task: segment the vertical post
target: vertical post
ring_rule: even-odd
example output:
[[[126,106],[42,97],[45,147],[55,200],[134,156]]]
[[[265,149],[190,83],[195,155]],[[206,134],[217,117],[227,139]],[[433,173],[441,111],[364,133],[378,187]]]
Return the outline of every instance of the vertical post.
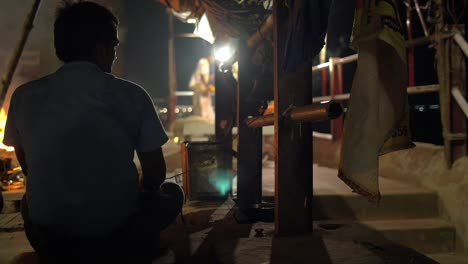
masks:
[[[437,47],[436,45],[437,57],[437,71],[440,89],[439,92],[439,97],[441,117],[442,129],[444,141],[444,151],[447,167],[450,168],[453,160],[452,156],[450,136],[451,133],[450,128],[450,112],[449,108],[450,92],[448,73],[449,69],[449,60],[447,50],[447,40],[442,37],[445,22],[444,13],[444,7],[443,0],[437,0],[438,20],[436,25]]]
[[[312,131],[310,123],[296,124],[283,116],[291,107],[312,104],[312,78],[311,63],[305,63],[301,65],[292,73],[284,73],[282,65],[286,36],[286,27],[288,23],[288,12],[283,1],[275,0],[273,14],[274,20],[274,91],[275,109],[274,113],[275,139],[275,226],[276,234],[281,236],[306,233],[312,231]]]
[[[444,17],[445,11],[445,0],[437,0],[438,20],[436,28],[437,44],[437,69],[440,88],[439,93],[439,97],[441,109],[441,116],[444,140],[444,149],[447,167],[451,168],[455,160],[467,154],[467,130],[468,126],[465,115],[452,97],[451,92],[452,87],[457,87],[466,96],[466,89],[465,85],[466,75],[466,67],[461,50],[451,39],[444,38],[443,36],[448,26]],[[449,25],[453,27],[457,25]]]
[[[331,57],[329,61],[330,87],[330,93],[332,100],[337,93],[338,95],[343,93],[343,86],[342,63],[335,63],[340,59],[335,57]],[[344,123],[343,118],[344,117],[340,117],[331,121],[331,132],[333,140],[340,140],[342,136]]]
[[[408,78],[409,86],[415,86],[415,70],[414,66],[415,64],[414,51],[414,47],[413,46],[408,49]],[[406,22],[407,26],[408,41],[411,42],[413,38],[412,16],[412,0],[408,0],[407,13],[407,18]]]
[[[169,91],[168,124],[168,128],[171,129],[173,124],[175,120],[175,110],[177,103],[176,91],[177,91],[176,63],[175,46],[174,39],[175,41],[174,26],[174,17],[171,11],[168,8],[167,10],[169,21],[169,34],[168,53],[169,59],[168,57],[169,63]]]
[[[238,204],[241,210],[247,210],[252,208],[261,203],[262,193],[262,128],[249,128],[245,122],[246,117],[258,115],[258,110],[259,106],[250,98],[250,94],[253,84],[253,78],[251,70],[252,66],[250,62],[252,51],[246,43],[240,42],[238,49],[239,57],[237,106],[238,116],[237,122],[238,126],[238,155],[237,159],[238,163],[237,178],[238,189],[237,187]]]
[[[342,63],[338,63],[337,65],[336,63],[336,72],[335,74],[337,79],[336,82],[336,87],[335,94],[342,94],[344,93],[343,84],[343,65]],[[338,118],[333,120],[334,124],[335,133],[335,137],[334,140],[339,140],[342,138],[344,126],[344,118],[345,117],[341,116]]]
[[[326,68],[323,68],[321,72],[321,77],[322,83],[321,81],[322,89],[322,96],[327,96],[328,84],[328,73]],[[320,64],[321,64],[325,63],[326,59],[326,54],[327,48],[326,43],[324,47],[321,51],[320,54]]]
[[[467,129],[468,127],[467,120],[461,108],[453,97],[451,95],[449,100],[450,108],[450,124],[451,134],[450,138],[451,150],[451,166],[457,159],[467,155]],[[465,98],[466,100],[466,76],[465,74],[466,70],[465,59],[461,58],[466,58],[458,45],[452,40],[448,43],[450,52],[449,57],[450,68],[449,75],[449,92],[454,87],[458,88]],[[452,25],[455,27],[458,25]]]
[[[322,82],[322,96],[327,96],[328,94],[327,89],[328,91],[328,73],[326,68],[325,68],[321,70]]]
[[[228,170],[232,170],[232,157],[231,153],[232,149],[232,129],[234,120],[236,88],[234,83],[232,81],[231,72],[225,73],[218,70],[220,64],[216,62],[215,71],[215,83],[216,87],[215,102],[215,139],[221,146],[223,150],[223,169]]]

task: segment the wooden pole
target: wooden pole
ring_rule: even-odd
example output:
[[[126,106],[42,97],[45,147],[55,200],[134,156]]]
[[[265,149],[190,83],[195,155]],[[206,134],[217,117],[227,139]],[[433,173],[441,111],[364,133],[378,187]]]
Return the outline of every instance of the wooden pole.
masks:
[[[330,93],[332,100],[337,95],[343,94],[343,80],[342,67],[342,63],[339,63],[340,59],[341,58],[331,57],[329,61],[330,86]],[[331,121],[331,132],[333,140],[337,141],[341,139],[343,132],[344,121],[342,117]]]
[[[171,129],[176,118],[175,114],[175,109],[177,105],[177,99],[176,95],[177,87],[177,79],[175,46],[174,20],[174,16],[168,8],[167,12],[169,21],[169,32],[168,53],[169,59],[168,57],[169,67],[169,94],[168,121],[168,128]]]
[[[312,231],[312,184],[313,180],[312,161],[312,130],[309,122],[298,125],[282,116],[288,113],[292,106],[303,106],[312,104],[312,78],[311,63],[306,63],[297,67],[294,73],[285,73],[282,66],[286,39],[285,33],[288,22],[288,11],[285,6],[284,1],[276,0],[273,7],[274,25],[274,92],[275,110],[274,115],[275,141],[275,230],[277,235],[281,236],[307,233]]]
[[[415,7],[420,20],[421,25],[423,29],[424,33],[426,37],[429,36],[429,31],[426,24],[419,4],[419,0],[414,0],[415,3]]]
[[[449,80],[449,84],[447,93],[449,97],[450,111],[450,133],[449,138],[451,146],[451,165],[458,159],[467,155],[468,146],[467,141],[467,130],[468,126],[466,117],[463,111],[464,101],[466,105],[466,87],[465,78],[466,80],[465,71],[465,60],[462,49],[453,41],[449,41],[450,52],[449,55],[449,70],[448,74]]]
[[[327,89],[328,91],[328,73],[326,68],[322,68],[321,73],[321,78],[322,92],[321,96],[327,96],[328,94]],[[327,54],[327,45],[325,44],[320,53],[320,64],[321,64],[325,63]]]
[[[237,203],[241,210],[245,211],[254,208],[261,204],[262,194],[262,128],[249,128],[244,121],[247,117],[257,115],[259,106],[250,96],[254,77],[251,70],[252,67],[251,62],[252,49],[250,49],[246,43],[242,42],[238,46],[239,57],[237,106],[238,144],[238,150],[237,159],[238,163],[237,178]]]
[[[468,118],[468,104],[465,98],[465,97],[457,87],[453,87],[451,91],[453,97],[465,115],[466,118]]]
[[[415,63],[414,51],[414,47],[409,47],[408,50],[408,78],[409,86],[415,86],[415,71],[414,67]],[[407,26],[408,42],[410,42],[413,40],[413,36],[412,15],[412,0],[408,0],[407,14],[407,18],[406,22]]]
[[[233,80],[232,73],[230,72],[225,73],[218,70],[220,64],[216,62],[215,71],[215,83],[216,87],[215,102],[215,134],[216,142],[222,145],[223,153],[222,158],[223,160],[222,165],[223,169],[230,171],[232,168],[232,155],[230,154],[232,151],[232,128],[234,124],[236,107],[235,106],[235,100],[237,92],[237,88],[232,80]]]
[[[34,26],[34,21],[37,14],[40,6],[41,0],[35,0],[23,26],[23,30],[19,40],[17,44],[12,57],[8,64],[6,69],[5,74],[2,79],[2,86],[0,94],[0,103],[3,104],[5,98],[12,80],[14,73],[15,72],[20,58],[24,49],[25,45],[30,33]]]

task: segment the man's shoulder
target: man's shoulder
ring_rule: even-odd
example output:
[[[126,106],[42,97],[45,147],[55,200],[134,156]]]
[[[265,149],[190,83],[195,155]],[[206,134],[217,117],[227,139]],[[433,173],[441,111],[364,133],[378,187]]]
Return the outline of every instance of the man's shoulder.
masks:
[[[14,94],[17,96],[22,94],[33,89],[40,89],[40,88],[45,86],[49,80],[51,76],[52,75],[47,75],[45,76],[35,80],[29,81],[19,86],[15,89]]]
[[[143,96],[147,95],[147,91],[141,86],[133,82],[120,78],[114,76],[109,74],[110,78],[111,78],[112,86],[118,87],[122,90],[127,93],[134,94],[138,96]]]

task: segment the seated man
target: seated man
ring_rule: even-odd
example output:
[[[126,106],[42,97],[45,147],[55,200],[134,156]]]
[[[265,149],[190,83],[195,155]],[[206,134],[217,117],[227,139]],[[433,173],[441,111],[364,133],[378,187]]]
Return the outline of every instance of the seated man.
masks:
[[[116,56],[118,20],[107,8],[91,2],[82,1],[75,3],[66,3],[58,10],[54,30],[56,54],[65,64],[53,74],[19,87],[12,96],[6,128],[4,143],[15,147],[17,157],[28,180],[22,210],[27,237],[43,263],[150,263],[159,250],[159,231],[169,225],[181,211],[184,199],[182,190],[175,184],[162,184],[165,179],[165,162],[161,147],[168,139],[150,98],[144,89],[133,83],[117,78],[110,74]],[[143,176],[140,182],[133,159],[135,149],[141,162]]]

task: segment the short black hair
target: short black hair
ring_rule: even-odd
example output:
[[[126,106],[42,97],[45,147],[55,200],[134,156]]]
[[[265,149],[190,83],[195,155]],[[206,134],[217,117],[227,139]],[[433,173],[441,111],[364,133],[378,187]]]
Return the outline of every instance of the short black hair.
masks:
[[[57,56],[61,61],[66,62],[92,58],[95,48],[98,43],[106,43],[118,42],[116,35],[118,20],[114,14],[110,10],[105,7],[95,3],[87,1],[74,1],[64,0],[57,10],[54,28],[54,42]]]

